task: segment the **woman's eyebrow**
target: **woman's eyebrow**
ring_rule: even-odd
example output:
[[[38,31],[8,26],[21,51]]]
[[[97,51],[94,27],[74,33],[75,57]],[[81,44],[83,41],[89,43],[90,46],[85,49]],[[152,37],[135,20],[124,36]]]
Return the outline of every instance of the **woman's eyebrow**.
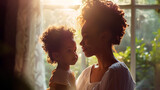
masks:
[[[82,36],[86,35],[87,34],[86,30],[85,32],[82,32]]]
[[[67,47],[68,49],[72,49],[72,47]]]
[[[82,30],[82,34],[87,33],[87,29],[86,31],[87,27],[83,27]]]
[[[69,46],[66,48],[71,49],[75,46]]]
[[[83,35],[87,32],[84,31],[82,31],[82,35]]]

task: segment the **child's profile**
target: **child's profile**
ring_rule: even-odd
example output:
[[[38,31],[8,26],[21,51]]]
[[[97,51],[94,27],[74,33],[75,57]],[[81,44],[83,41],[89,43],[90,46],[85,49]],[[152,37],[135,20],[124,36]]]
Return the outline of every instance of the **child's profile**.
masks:
[[[44,32],[40,38],[40,39],[42,43],[42,47],[44,51],[45,51],[48,56],[47,61],[52,64],[52,63],[56,63],[58,64],[55,70],[52,71],[53,74],[52,75],[50,79],[49,86],[50,88],[46,89],[49,90],[75,90],[75,78],[71,70],[70,69],[70,65],[74,65],[76,62],[78,58],[76,51],[76,44],[73,38],[75,29],[67,28],[63,26],[57,27],[53,26],[49,26]]]

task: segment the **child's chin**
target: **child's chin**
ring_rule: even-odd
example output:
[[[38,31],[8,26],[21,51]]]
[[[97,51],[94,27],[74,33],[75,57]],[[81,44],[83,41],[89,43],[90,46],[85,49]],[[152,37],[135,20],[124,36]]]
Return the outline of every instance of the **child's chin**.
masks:
[[[75,65],[77,61],[75,61],[70,64],[71,65]]]
[[[71,65],[75,65],[75,63],[73,64],[69,64]]]
[[[75,62],[70,65],[75,65],[77,63]]]

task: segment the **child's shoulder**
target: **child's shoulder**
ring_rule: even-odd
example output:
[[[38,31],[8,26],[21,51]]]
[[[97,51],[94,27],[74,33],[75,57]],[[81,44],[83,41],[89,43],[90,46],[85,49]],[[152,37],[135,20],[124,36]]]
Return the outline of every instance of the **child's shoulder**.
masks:
[[[59,85],[57,86],[62,85],[69,86],[73,86],[74,82],[75,84],[75,80],[74,73],[71,71],[69,71],[57,70],[56,69],[52,71],[52,75],[50,79],[49,86],[51,87],[55,87],[56,84],[56,86]]]
[[[51,87],[47,90],[69,90],[69,85],[65,85],[60,83],[51,83],[49,86]]]
[[[67,71],[62,70],[58,69],[56,69],[52,71],[52,75],[50,79],[50,82],[59,83],[66,84],[64,85],[68,84],[68,77],[72,76],[72,74],[67,72]]]

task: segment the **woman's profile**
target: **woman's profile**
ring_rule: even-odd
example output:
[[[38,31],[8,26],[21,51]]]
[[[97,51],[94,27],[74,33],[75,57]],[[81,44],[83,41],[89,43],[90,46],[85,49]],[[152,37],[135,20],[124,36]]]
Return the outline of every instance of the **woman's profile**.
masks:
[[[115,45],[119,45],[125,33],[126,28],[128,25],[125,18],[124,17],[124,10],[120,9],[118,5],[110,1],[91,0],[87,0],[84,4],[81,9],[81,15],[77,18],[82,27],[81,33],[83,38],[79,45],[81,45],[84,52],[87,57],[96,56],[98,63],[88,67],[81,73],[76,82],[76,86],[77,90],[134,90],[135,84],[134,80],[132,78],[127,66],[126,67],[125,63],[119,61],[114,57],[113,52],[114,51],[113,46]]]

